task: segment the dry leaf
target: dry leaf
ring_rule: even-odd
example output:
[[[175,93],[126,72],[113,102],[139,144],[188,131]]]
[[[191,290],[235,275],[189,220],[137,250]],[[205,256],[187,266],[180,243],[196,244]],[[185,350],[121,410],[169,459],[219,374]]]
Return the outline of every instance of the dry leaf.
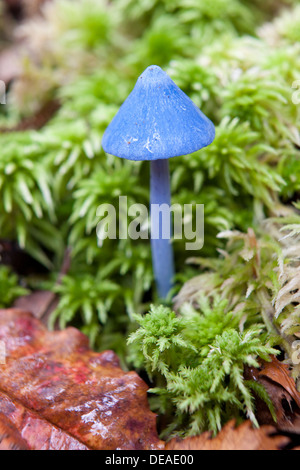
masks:
[[[264,386],[273,404],[276,414],[277,422],[275,423],[267,406],[263,401],[257,398],[256,409],[256,416],[260,424],[275,424],[278,429],[295,433],[300,433],[300,395],[296,387],[295,381],[290,375],[288,366],[272,356],[272,362],[262,362],[261,369],[247,368],[245,372],[245,378],[253,380],[258,382]]]
[[[151,449],[163,449],[164,443],[158,439],[156,428],[156,417],[149,409],[147,399],[147,386],[135,372],[126,373],[120,368],[117,356],[111,351],[96,353],[89,349],[87,337],[76,329],[71,327],[61,331],[49,332],[41,322],[31,314],[17,309],[0,310],[0,339],[4,342],[6,350],[6,359],[4,364],[0,364],[0,410],[16,427],[31,449],[134,449],[138,450]]]
[[[300,409],[300,395],[296,388],[295,380],[290,376],[289,367],[285,364],[281,362],[275,357],[273,356],[271,362],[263,362],[263,368],[258,373],[260,377],[266,377],[279,384],[286,390],[296,403]]]
[[[166,446],[166,450],[251,450],[279,450],[286,446],[289,442],[288,437],[275,435],[275,429],[271,426],[263,426],[258,429],[254,429],[250,421],[246,421],[239,426],[235,428],[235,421],[232,420],[224,426],[218,435],[213,438],[210,432],[205,432],[201,435],[181,440],[177,439],[172,439]]]

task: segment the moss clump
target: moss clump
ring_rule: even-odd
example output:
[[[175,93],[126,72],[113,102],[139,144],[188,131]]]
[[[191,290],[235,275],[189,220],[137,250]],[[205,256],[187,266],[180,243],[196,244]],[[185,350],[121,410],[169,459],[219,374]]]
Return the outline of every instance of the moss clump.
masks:
[[[164,433],[176,432],[185,435],[195,435],[207,428],[217,432],[226,420],[234,418],[240,419],[243,413],[256,423],[252,393],[252,382],[245,382],[243,378],[244,365],[259,367],[257,357],[268,359],[270,354],[277,354],[276,350],[264,344],[266,339],[263,333],[264,327],[260,325],[250,326],[245,324],[240,332],[238,328],[244,313],[242,309],[235,312],[228,310],[228,300],[215,297],[212,302],[200,294],[197,309],[186,303],[178,315],[166,307],[153,307],[147,315],[136,317],[140,328],[129,337],[129,344],[133,343],[137,350],[133,355],[136,361],[136,356],[140,355],[140,363],[135,366],[145,366],[149,375],[157,385],[151,392],[157,394],[152,406],[170,422]],[[266,397],[262,387],[259,391]]]

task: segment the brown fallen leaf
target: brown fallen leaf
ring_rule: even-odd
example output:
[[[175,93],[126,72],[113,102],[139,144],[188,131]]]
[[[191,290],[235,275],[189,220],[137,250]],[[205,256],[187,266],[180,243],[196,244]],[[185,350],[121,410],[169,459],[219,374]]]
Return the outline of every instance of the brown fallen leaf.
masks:
[[[13,422],[30,450],[90,450],[87,446],[74,437],[70,435],[66,432],[40,416],[38,413],[31,411],[27,408],[19,403],[15,400],[4,393],[0,392],[0,408],[3,414],[9,417],[11,422]]]
[[[256,410],[256,416],[260,424],[270,424],[275,425],[281,431],[288,431],[296,434],[300,434],[300,395],[296,387],[295,380],[291,377],[288,366],[280,361],[276,357],[272,357],[271,362],[262,362],[261,369],[247,368],[245,372],[245,378],[253,380],[263,385],[267,392],[274,406],[277,420],[275,424],[267,405],[257,397]]]
[[[60,331],[51,332],[33,315],[17,309],[0,310],[0,340],[4,342],[6,351],[6,359],[4,364],[0,364],[0,410],[13,424],[31,449],[104,449],[108,450],[125,449],[135,450],[154,449],[164,449],[164,443],[158,439],[156,429],[156,415],[149,410],[147,398],[148,387],[135,372],[125,372],[120,368],[117,356],[111,351],[96,353],[89,348],[87,337],[73,327]]]
[[[261,377],[266,377],[279,384],[286,390],[295,402],[300,409],[300,395],[297,389],[296,390],[296,385],[294,380],[290,374],[288,365],[281,362],[275,357],[273,356],[271,362],[263,362],[263,368],[259,371],[258,375]]]
[[[235,428],[235,421],[233,420],[225,425],[216,437],[212,438],[212,434],[209,432],[205,432],[201,435],[180,440],[175,438],[170,441],[166,444],[166,450],[252,450],[279,450],[288,445],[289,441],[288,437],[275,435],[275,429],[271,426],[263,426],[257,429],[254,429],[250,421],[246,421],[239,426]]]
[[[19,432],[12,422],[2,413],[0,413],[0,450],[28,450],[29,448],[25,440],[24,440]]]

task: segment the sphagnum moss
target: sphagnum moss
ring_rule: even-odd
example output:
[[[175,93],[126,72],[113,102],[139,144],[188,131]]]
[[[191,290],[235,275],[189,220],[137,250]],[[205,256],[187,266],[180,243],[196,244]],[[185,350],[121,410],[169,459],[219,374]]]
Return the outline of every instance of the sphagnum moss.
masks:
[[[5,111],[1,115],[1,127],[9,127],[51,99],[60,99],[60,110],[40,131],[31,131],[0,134],[0,236],[14,240],[51,269],[59,269],[65,247],[71,247],[71,269],[57,290],[60,301],[54,316],[63,326],[72,322],[88,334],[95,349],[113,348],[119,353],[123,366],[148,370],[155,391],[152,406],[168,419],[167,437],[172,431],[194,434],[206,429],[218,430],[229,417],[249,417],[256,422],[252,391],[256,386],[243,380],[243,367],[247,364],[255,366],[259,357],[265,358],[274,351],[269,344],[282,344],[296,380],[300,369],[292,363],[293,345],[299,325],[298,288],[289,291],[289,282],[299,278],[298,198],[300,176],[299,153],[299,107],[293,100],[293,82],[300,78],[299,41],[299,5],[291,1],[273,2],[225,0],[189,2],[177,1],[87,0],[56,0],[48,4],[42,18],[21,26],[17,31],[27,56],[21,76],[9,90]],[[149,195],[144,183],[149,177],[147,165],[116,161],[100,149],[103,132],[144,68],[157,61],[216,125],[217,133],[213,146],[193,158],[179,157],[171,171],[173,201],[182,204],[192,202],[205,205],[205,243],[201,252],[187,253],[181,240],[174,243],[177,277],[177,296],[173,305],[150,307],[154,302],[150,247],[144,240],[105,240],[102,245],[96,242],[97,208],[103,202],[114,202],[118,195],[127,195],[132,203],[148,201]],[[1,285],[8,296],[0,300],[6,306],[19,292],[15,278],[2,271]],[[267,400],[263,390],[254,390]]]

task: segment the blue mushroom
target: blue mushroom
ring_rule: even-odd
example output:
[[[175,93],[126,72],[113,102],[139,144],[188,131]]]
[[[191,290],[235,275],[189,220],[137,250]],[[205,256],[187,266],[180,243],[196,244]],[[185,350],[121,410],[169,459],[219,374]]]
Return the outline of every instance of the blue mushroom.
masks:
[[[168,159],[176,156],[187,155],[211,144],[215,136],[215,129],[213,124],[159,66],[152,65],[148,67],[139,77],[134,88],[105,131],[102,142],[103,149],[107,153],[122,158],[136,161],[147,160],[151,161],[150,194],[150,209],[155,204],[161,205],[166,204],[170,207],[170,181]],[[158,237],[151,237],[153,268],[159,296],[165,299],[173,284],[174,272],[174,264],[173,251],[170,236],[165,238],[160,229]],[[153,222],[159,225],[159,219]],[[171,222],[169,210],[168,216]]]

